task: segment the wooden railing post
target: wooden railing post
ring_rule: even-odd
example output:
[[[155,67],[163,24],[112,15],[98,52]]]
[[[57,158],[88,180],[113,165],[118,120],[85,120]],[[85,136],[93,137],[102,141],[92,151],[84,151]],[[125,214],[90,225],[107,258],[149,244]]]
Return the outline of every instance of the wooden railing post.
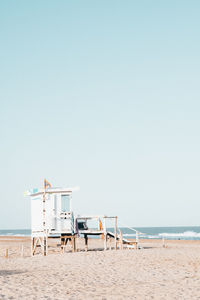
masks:
[[[139,245],[139,235],[137,230],[136,232],[136,249],[138,249]]]
[[[106,224],[106,219],[104,216],[104,227],[103,225],[104,229],[104,250],[107,250],[107,237]]]

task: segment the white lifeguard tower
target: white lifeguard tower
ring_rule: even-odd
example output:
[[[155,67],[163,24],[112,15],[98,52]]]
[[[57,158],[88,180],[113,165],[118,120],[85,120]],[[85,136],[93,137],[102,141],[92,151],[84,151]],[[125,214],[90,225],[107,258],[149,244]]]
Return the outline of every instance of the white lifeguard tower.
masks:
[[[75,216],[72,209],[72,193],[80,189],[78,187],[70,188],[65,188],[51,187],[50,183],[45,178],[44,183],[44,188],[40,189],[34,189],[25,193],[31,197],[31,221],[32,235],[31,233],[32,241],[32,255],[34,255],[38,246],[41,247],[43,255],[47,256],[48,244],[48,238],[60,238],[61,242],[61,250],[64,250],[68,241],[71,241],[72,251],[77,251],[76,238],[84,237],[85,243],[85,250],[88,251],[88,236],[100,236],[104,242],[104,250],[107,250],[107,240],[114,240],[114,248],[117,249],[117,243],[119,240],[121,244],[137,245],[138,242],[132,242],[125,239],[117,234],[117,216],[96,215],[90,216],[85,216],[81,215]],[[114,220],[114,231],[110,231],[106,224],[107,220]],[[92,220],[96,222],[96,226],[89,226],[88,222]]]
[[[29,194],[31,198],[31,217],[32,239],[32,254],[34,254],[37,246],[40,245],[43,250],[43,254],[46,255],[48,246],[47,247],[47,243],[48,237],[61,237],[62,235],[72,237],[76,232],[76,224],[73,213],[72,208],[72,195],[73,191],[78,190],[78,188],[52,188],[49,183],[49,188],[44,187],[43,189],[33,189]]]

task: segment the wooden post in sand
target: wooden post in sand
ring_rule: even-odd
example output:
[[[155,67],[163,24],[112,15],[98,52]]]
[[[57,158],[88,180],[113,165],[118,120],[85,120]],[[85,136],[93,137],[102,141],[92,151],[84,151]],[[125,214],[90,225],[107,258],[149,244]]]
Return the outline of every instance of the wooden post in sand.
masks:
[[[117,250],[117,216],[115,216],[115,250]]]
[[[8,249],[6,249],[5,252],[5,258],[8,258]]]
[[[23,245],[22,243],[21,248],[21,257],[25,256],[24,255],[24,254],[23,251],[24,253]]]
[[[163,236],[162,241],[162,247],[165,248],[165,240]]]

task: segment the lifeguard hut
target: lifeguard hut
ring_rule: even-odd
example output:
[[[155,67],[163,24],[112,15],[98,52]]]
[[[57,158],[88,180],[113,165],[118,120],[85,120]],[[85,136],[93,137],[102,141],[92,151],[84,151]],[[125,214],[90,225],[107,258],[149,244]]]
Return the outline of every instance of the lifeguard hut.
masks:
[[[123,239],[121,232],[120,233],[120,237],[117,233],[117,216],[96,215],[90,216],[85,216],[81,215],[75,216],[72,209],[72,195],[74,191],[79,190],[79,187],[69,188],[65,188],[51,187],[50,183],[45,178],[44,183],[44,188],[40,189],[34,189],[28,192],[28,194],[31,198],[31,216],[32,238],[32,255],[34,255],[38,246],[42,248],[43,255],[47,256],[48,244],[48,238],[60,238],[61,242],[61,249],[64,251],[68,241],[71,241],[72,251],[77,251],[76,242],[76,238],[84,237],[85,243],[85,250],[88,251],[88,237],[95,236],[100,236],[104,242],[104,250],[107,250],[107,240],[114,240],[114,248],[117,249],[117,244],[119,241],[121,245],[126,244],[131,245],[135,244],[137,246],[138,241],[134,242]],[[110,231],[106,224],[108,220],[114,221],[113,231]],[[89,227],[89,221],[93,221],[97,224]]]
[[[76,224],[73,213],[72,208],[72,195],[73,191],[78,190],[78,188],[57,188],[53,187],[45,180],[43,189],[34,189],[29,192],[31,199],[31,216],[32,238],[32,254],[34,255],[37,246],[40,245],[43,251],[43,255],[47,255],[48,244],[47,246],[48,237],[58,237],[67,236],[71,238],[75,235],[76,231]]]

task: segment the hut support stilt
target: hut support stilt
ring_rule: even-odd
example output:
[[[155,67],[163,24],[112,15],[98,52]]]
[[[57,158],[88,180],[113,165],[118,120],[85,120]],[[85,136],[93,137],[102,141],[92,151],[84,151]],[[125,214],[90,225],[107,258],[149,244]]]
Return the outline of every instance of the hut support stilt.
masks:
[[[31,251],[31,255],[32,257],[35,253],[38,246],[41,248],[43,256],[44,254],[44,237],[32,237]],[[47,236],[46,238],[46,247],[47,245]]]
[[[88,238],[87,234],[84,234],[85,244],[85,251],[88,251]]]
[[[64,250],[68,242],[68,240],[71,244],[72,248],[72,252],[76,252],[76,239],[75,235],[67,235],[65,236],[61,236],[61,252],[64,252]]]

